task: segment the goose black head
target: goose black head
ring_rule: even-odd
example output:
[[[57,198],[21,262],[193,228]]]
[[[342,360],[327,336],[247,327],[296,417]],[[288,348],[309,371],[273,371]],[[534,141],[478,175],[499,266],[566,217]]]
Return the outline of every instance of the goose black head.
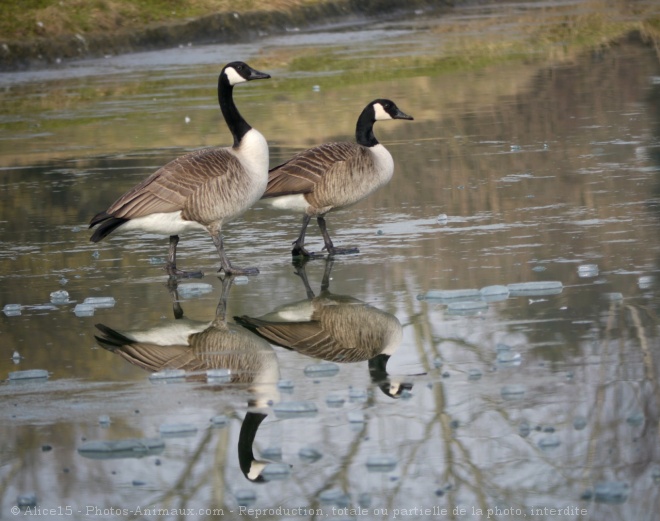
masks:
[[[254,69],[245,63],[240,61],[236,61],[228,64],[222,70],[221,76],[225,78],[229,85],[234,85],[245,82],[260,79],[267,79],[271,77],[269,74],[258,71]]]
[[[413,120],[413,117],[402,112],[393,101],[386,99],[377,99],[371,102],[374,112],[374,118],[376,121],[393,119]]]

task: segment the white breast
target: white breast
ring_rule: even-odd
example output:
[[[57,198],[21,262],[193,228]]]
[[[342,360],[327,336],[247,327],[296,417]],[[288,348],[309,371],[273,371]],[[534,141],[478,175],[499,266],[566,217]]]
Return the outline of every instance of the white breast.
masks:
[[[376,170],[377,176],[381,181],[381,185],[389,182],[392,177],[394,170],[394,164],[392,156],[386,148],[381,144],[377,144],[369,149],[374,159],[374,165]]]
[[[255,129],[251,129],[242,138],[240,145],[237,149],[230,149],[238,158],[241,163],[244,167],[249,180],[250,188],[250,195],[254,198],[250,202],[250,206],[259,199],[266,189],[268,180],[269,153],[267,141],[262,134]]]

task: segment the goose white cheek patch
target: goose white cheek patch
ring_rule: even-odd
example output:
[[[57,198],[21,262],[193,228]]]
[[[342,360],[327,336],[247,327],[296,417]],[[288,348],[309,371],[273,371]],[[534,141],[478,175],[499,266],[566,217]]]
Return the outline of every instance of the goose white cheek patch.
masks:
[[[379,103],[374,104],[375,119],[378,120],[385,120],[392,119],[392,118],[389,113],[388,114],[380,103]]]
[[[240,83],[248,81],[240,75],[233,67],[229,67],[225,69],[225,74],[229,81],[230,85],[235,85]]]

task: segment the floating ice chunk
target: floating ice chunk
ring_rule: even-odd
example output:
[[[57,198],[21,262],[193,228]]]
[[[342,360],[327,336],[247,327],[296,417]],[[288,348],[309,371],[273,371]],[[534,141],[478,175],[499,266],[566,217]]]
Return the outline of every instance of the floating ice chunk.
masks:
[[[17,316],[21,315],[22,304],[5,304],[3,308],[3,313],[7,316]]]
[[[212,383],[231,383],[232,378],[232,374],[230,369],[222,368],[216,369],[210,369],[206,371],[207,382]]]
[[[11,372],[9,374],[9,380],[12,381],[30,380],[37,379],[46,379],[50,376],[47,370],[37,369],[30,369],[32,370],[27,370]]]
[[[239,275],[234,277],[233,283],[237,285],[243,285],[248,284],[249,280],[248,276],[243,275]]]
[[[365,418],[364,412],[360,410],[352,410],[354,411],[349,411],[347,414],[347,418],[349,422],[350,423],[357,424],[361,424],[365,423],[366,419]]]
[[[595,277],[599,275],[599,267],[595,264],[586,264],[578,266],[578,277],[583,278]]]
[[[361,508],[366,509],[370,508],[372,503],[372,501],[371,494],[368,492],[364,492],[359,494],[358,499],[358,503]]]
[[[481,313],[487,310],[488,306],[487,302],[483,301],[460,301],[458,302],[450,302],[447,307],[447,312],[451,315],[473,315]]]
[[[563,289],[563,284],[559,281],[535,281],[533,282],[529,282],[508,284],[508,288],[511,296],[531,296],[552,295],[561,293]]]
[[[622,504],[628,499],[629,487],[627,483],[615,481],[609,482],[600,482],[595,485],[594,490],[594,498],[596,502],[610,504]]]
[[[366,402],[368,398],[368,394],[366,389],[358,388],[349,388],[349,401],[355,403],[361,403]]]
[[[178,379],[185,378],[186,374],[186,371],[182,369],[165,369],[165,370],[153,373],[149,375],[149,379],[153,381],[157,381]]]
[[[282,379],[278,381],[277,386],[278,389],[287,392],[292,392],[294,388],[294,383],[292,380],[286,379]]]
[[[485,301],[489,302],[505,300],[509,297],[509,290],[507,286],[501,285],[490,285],[492,286],[487,286],[479,290],[481,296]]]
[[[640,426],[644,423],[645,419],[645,415],[641,412],[638,411],[631,414],[626,418],[626,422],[630,425],[636,427]]]
[[[349,503],[350,499],[347,494],[343,492],[343,490],[336,488],[325,490],[319,494],[319,501],[324,504],[335,504],[341,506]]]
[[[655,280],[654,276],[640,276],[638,279],[638,287],[641,289],[649,289],[653,287]]]
[[[174,424],[164,424],[160,426],[159,431],[160,435],[164,437],[184,437],[191,436],[197,433],[197,427],[191,424],[183,423],[178,423]]]
[[[114,307],[116,302],[113,297],[87,297],[83,302],[83,304],[89,305],[95,308],[110,308]]]
[[[69,302],[69,293],[64,290],[59,290],[50,293],[50,299],[51,303],[56,304],[64,304]]]
[[[289,402],[280,402],[273,407],[276,416],[283,419],[301,417],[315,417],[318,411],[316,404],[310,401],[291,401]]]
[[[620,301],[624,298],[622,293],[618,292],[610,292],[612,293],[608,293],[604,294],[604,295],[607,300],[614,301]]]
[[[521,384],[510,384],[502,387],[501,391],[501,395],[503,399],[508,400],[514,400],[521,399],[524,395],[526,391],[526,387]]]
[[[456,290],[428,290],[425,294],[418,296],[418,300],[426,300],[444,302],[463,300],[471,300],[478,299],[482,296],[478,289],[458,289]]]
[[[266,465],[261,474],[266,481],[279,480],[283,480],[289,477],[291,472],[291,468],[289,464],[278,462],[274,463],[270,463]]]
[[[322,453],[316,449],[312,447],[304,447],[299,450],[298,456],[301,460],[314,463],[323,457]]]
[[[235,497],[237,502],[239,506],[244,506],[244,507],[248,506],[252,504],[256,501],[256,494],[253,490],[245,489],[239,489],[234,492]]]
[[[142,439],[104,440],[88,441],[84,443],[77,449],[79,454],[90,459],[103,459],[136,458],[158,454],[164,450],[165,442],[160,439],[151,439],[146,438]]]
[[[216,415],[211,418],[210,421],[213,427],[216,427],[221,428],[227,426],[229,423],[229,419],[226,415],[222,414],[223,415]]]
[[[474,368],[473,368],[468,371],[468,380],[475,381],[481,379],[482,375],[482,371],[478,369]]]
[[[437,218],[437,222],[440,224],[447,224],[448,220],[448,218],[447,214],[439,214]]]
[[[22,494],[17,497],[17,506],[21,508],[36,507],[37,505],[37,497],[35,493],[31,492],[32,493],[28,493]],[[13,508],[12,511],[13,513]]]
[[[12,361],[16,364],[18,364],[23,358],[18,351],[14,351],[13,355],[12,356]]]
[[[190,298],[195,297],[212,292],[213,286],[209,284],[205,283],[187,283],[183,284],[180,284],[176,287],[180,297],[185,298]]]
[[[578,416],[574,418],[573,422],[573,426],[575,430],[583,430],[587,425],[587,419],[582,416]]]
[[[519,435],[524,438],[525,438],[530,435],[531,429],[531,428],[528,422],[524,420],[520,422],[518,429]]]
[[[343,406],[345,402],[345,399],[341,396],[337,394],[331,394],[326,397],[326,404],[331,408],[339,408]]]
[[[367,458],[366,465],[368,472],[390,472],[394,470],[397,465],[397,461],[394,457],[387,455],[371,455]]]
[[[559,446],[561,443],[559,436],[553,434],[542,438],[538,441],[538,445],[542,450],[546,450],[553,449]]]
[[[321,363],[311,364],[305,367],[304,370],[305,375],[311,377],[330,377],[335,375],[339,372],[339,368],[338,364],[331,362],[319,362]]]
[[[261,452],[261,456],[266,459],[270,460],[281,461],[282,459],[282,451],[281,447],[268,447]]]
[[[439,369],[443,366],[443,362],[441,358],[440,357],[436,357],[433,361],[433,364],[436,369]]]
[[[79,317],[93,316],[96,308],[92,305],[80,303],[75,306],[74,310],[74,314]]]
[[[510,350],[498,352],[496,359],[497,363],[504,366],[519,366],[521,363],[521,354]]]
[[[102,415],[98,417],[98,423],[103,426],[107,426],[111,424],[111,420],[109,416],[107,415]]]

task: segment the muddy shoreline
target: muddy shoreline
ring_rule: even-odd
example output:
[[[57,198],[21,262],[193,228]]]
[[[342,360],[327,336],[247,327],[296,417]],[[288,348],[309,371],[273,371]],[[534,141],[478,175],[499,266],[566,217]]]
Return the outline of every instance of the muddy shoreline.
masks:
[[[88,35],[75,34],[56,38],[41,38],[28,41],[0,41],[0,71],[11,71],[44,68],[70,60],[169,48],[181,45],[248,42],[269,34],[280,34],[295,29],[308,29],[315,26],[342,23],[363,23],[367,17],[381,19],[398,15],[402,13],[429,12],[449,9],[456,3],[452,0],[340,0],[293,8],[287,11],[265,11],[221,13],[191,20],[179,21],[136,30]]]

